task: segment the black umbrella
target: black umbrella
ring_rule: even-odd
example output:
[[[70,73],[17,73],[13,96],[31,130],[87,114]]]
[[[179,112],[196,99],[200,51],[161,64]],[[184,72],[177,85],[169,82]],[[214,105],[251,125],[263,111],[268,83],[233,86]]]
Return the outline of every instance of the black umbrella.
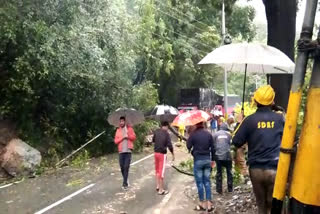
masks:
[[[147,118],[148,118],[163,122],[163,121],[172,122],[179,113],[179,111],[175,108],[171,106],[167,105],[157,105],[150,111],[145,115],[146,117]]]

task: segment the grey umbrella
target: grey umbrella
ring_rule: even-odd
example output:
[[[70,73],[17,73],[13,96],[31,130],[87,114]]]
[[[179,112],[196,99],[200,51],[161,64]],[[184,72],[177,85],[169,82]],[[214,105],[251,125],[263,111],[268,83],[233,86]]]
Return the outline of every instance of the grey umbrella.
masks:
[[[109,124],[110,124],[117,127],[119,124],[120,117],[125,117],[127,123],[133,126],[141,123],[144,121],[144,117],[143,113],[132,108],[118,108],[117,110],[113,112],[108,116],[108,120]]]
[[[146,114],[146,117],[152,119],[157,120],[162,122],[163,121],[172,122],[179,113],[179,111],[175,108],[171,106],[167,105],[157,105],[150,111]]]

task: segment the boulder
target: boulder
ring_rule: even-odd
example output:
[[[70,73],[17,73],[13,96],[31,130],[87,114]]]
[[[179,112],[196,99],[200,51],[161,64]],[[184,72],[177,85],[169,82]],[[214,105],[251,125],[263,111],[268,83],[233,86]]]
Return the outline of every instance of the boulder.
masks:
[[[10,178],[11,177],[4,169],[0,167],[0,183]]]
[[[19,139],[12,139],[5,148],[5,152],[0,156],[0,160],[1,166],[7,173],[13,176],[20,175],[29,175],[35,171],[36,167],[40,165],[41,160],[41,156],[40,152]]]
[[[12,139],[16,137],[15,128],[15,127],[11,122],[7,121],[0,120],[0,146],[6,146]]]

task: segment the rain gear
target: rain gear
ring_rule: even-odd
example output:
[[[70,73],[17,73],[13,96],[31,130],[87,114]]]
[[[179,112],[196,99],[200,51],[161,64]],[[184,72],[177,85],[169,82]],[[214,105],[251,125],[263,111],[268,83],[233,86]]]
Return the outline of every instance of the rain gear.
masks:
[[[214,146],[215,150],[215,159],[218,160],[231,160],[230,146],[231,144],[231,134],[229,133],[227,124],[224,123],[220,126],[220,130],[213,135]]]
[[[133,142],[135,141],[136,137],[135,133],[132,127],[128,125],[126,125],[127,129],[127,143],[128,149],[133,149]],[[118,127],[116,131],[115,137],[114,140],[115,144],[117,144],[119,153],[120,152],[122,152],[122,147],[123,139],[125,136],[123,135],[122,128],[120,127]]]

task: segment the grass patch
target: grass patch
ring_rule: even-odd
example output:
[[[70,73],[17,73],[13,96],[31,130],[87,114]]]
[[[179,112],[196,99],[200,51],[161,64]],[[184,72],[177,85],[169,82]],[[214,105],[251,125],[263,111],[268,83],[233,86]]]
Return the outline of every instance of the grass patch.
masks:
[[[82,179],[76,179],[78,180],[73,180],[68,182],[66,185],[67,187],[71,187],[78,186],[84,183],[84,180]]]
[[[84,167],[88,164],[89,160],[89,152],[86,150],[84,150],[78,154],[71,162],[71,166],[79,168],[83,168]]]

